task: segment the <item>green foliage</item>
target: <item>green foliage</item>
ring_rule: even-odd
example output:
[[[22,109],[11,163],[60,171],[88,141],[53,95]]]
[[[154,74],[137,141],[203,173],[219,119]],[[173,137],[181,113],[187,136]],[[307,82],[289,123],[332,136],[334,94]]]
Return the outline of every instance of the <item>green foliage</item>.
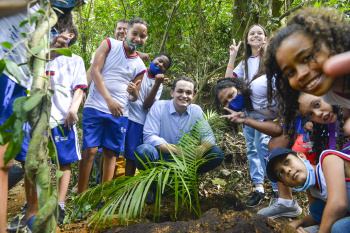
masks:
[[[20,82],[22,78],[22,74],[19,68],[16,63],[13,62],[9,60],[5,59],[3,60],[4,62],[6,71],[10,74],[15,77],[18,82]]]
[[[157,189],[155,207],[155,215],[160,214],[161,196],[165,191],[174,198],[175,212],[175,218],[179,208],[186,205],[200,217],[201,211],[199,203],[197,188],[198,181],[197,172],[198,167],[206,161],[202,156],[207,151],[202,151],[199,155],[197,150],[201,143],[201,137],[207,137],[211,131],[209,125],[206,121],[198,121],[189,134],[184,133],[179,145],[175,147],[182,155],[177,155],[171,152],[171,162],[163,160],[162,156],[159,162],[143,164],[146,169],[133,177],[122,177],[92,188],[88,190],[73,200],[70,205],[75,206],[75,211],[70,214],[77,215],[87,204],[94,208],[102,201],[106,202],[105,206],[91,219],[90,224],[100,224],[104,226],[109,217],[110,225],[114,213],[118,212],[118,219],[120,224],[127,224],[131,220],[135,220],[136,217],[141,215],[146,197],[152,183],[155,182]],[[205,119],[209,120],[217,115],[213,112],[205,113]]]
[[[69,49],[55,48],[51,48],[51,50],[55,51],[61,54],[62,55],[70,57],[72,57],[72,51]]]

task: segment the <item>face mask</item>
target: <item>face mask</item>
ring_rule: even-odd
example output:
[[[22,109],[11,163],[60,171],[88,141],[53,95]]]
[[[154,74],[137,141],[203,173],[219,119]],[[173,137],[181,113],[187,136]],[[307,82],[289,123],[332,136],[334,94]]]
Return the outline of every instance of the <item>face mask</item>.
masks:
[[[244,106],[244,97],[240,94],[236,94],[238,95],[234,98],[236,99],[231,100],[229,104],[229,109],[233,110],[234,111],[238,112],[242,110]]]
[[[316,179],[315,172],[313,167],[308,160],[303,160],[297,155],[303,162],[307,169],[307,178],[303,186],[301,187],[297,187],[291,188],[292,190],[299,191],[299,192],[304,191],[308,189],[316,184]]]
[[[150,64],[149,68],[150,68],[151,73],[155,76],[158,74],[163,74],[163,73],[160,68],[153,63],[153,60]]]
[[[136,49],[140,48],[144,45],[143,44],[139,45],[141,44],[135,44],[131,42],[127,37],[126,40],[129,46],[133,52],[137,50]]]

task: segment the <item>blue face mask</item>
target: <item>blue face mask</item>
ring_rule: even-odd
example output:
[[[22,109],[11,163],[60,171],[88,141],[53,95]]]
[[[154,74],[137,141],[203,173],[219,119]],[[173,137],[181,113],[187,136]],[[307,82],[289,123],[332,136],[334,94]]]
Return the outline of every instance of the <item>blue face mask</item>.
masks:
[[[244,97],[240,94],[236,94],[238,95],[234,98],[236,99],[231,100],[229,104],[229,109],[233,110],[234,111],[238,112],[242,110],[244,106]]]
[[[307,169],[307,178],[303,186],[301,187],[295,187],[291,188],[292,190],[299,191],[299,192],[304,191],[308,189],[316,184],[316,179],[315,172],[313,167],[308,160],[303,160],[298,156],[303,162]]]
[[[150,64],[149,68],[150,68],[151,73],[155,76],[158,74],[163,74],[163,73],[160,68],[153,63],[153,60]]]
[[[129,46],[133,52],[137,51],[135,50],[142,47],[144,45],[142,44],[135,44],[131,42],[127,37],[126,40]]]

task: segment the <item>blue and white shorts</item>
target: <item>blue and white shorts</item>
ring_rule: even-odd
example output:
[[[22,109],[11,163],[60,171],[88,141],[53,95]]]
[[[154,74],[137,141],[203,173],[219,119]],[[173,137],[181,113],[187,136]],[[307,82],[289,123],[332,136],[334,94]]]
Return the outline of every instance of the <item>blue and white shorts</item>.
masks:
[[[97,110],[93,108],[84,108],[83,113],[82,125],[83,129],[83,144],[82,149],[93,147],[98,147],[102,146],[110,149],[116,152],[123,152],[124,150],[125,137],[127,129],[128,119],[129,118],[121,116],[118,118],[114,118],[111,114],[102,112]],[[115,154],[119,157],[119,153]]]

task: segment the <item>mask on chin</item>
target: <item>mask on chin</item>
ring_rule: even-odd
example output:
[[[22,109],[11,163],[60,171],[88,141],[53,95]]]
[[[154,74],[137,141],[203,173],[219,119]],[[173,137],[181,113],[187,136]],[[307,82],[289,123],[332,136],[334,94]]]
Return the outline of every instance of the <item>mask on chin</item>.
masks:
[[[316,178],[315,171],[313,167],[308,160],[304,160],[298,155],[297,155],[303,162],[307,169],[307,178],[303,186],[297,187],[292,187],[291,189],[299,192],[304,191],[308,189],[316,184]]]
[[[234,98],[236,99],[231,100],[229,104],[229,109],[233,110],[234,111],[238,112],[242,110],[244,106],[244,97],[240,94],[236,94],[238,95]]]
[[[140,48],[144,45],[142,44],[135,44],[131,42],[127,37],[126,40],[131,50],[134,52],[136,51],[136,49]]]
[[[149,68],[150,68],[151,73],[155,76],[158,74],[163,74],[163,73],[160,68],[153,63],[153,60],[150,64]]]

